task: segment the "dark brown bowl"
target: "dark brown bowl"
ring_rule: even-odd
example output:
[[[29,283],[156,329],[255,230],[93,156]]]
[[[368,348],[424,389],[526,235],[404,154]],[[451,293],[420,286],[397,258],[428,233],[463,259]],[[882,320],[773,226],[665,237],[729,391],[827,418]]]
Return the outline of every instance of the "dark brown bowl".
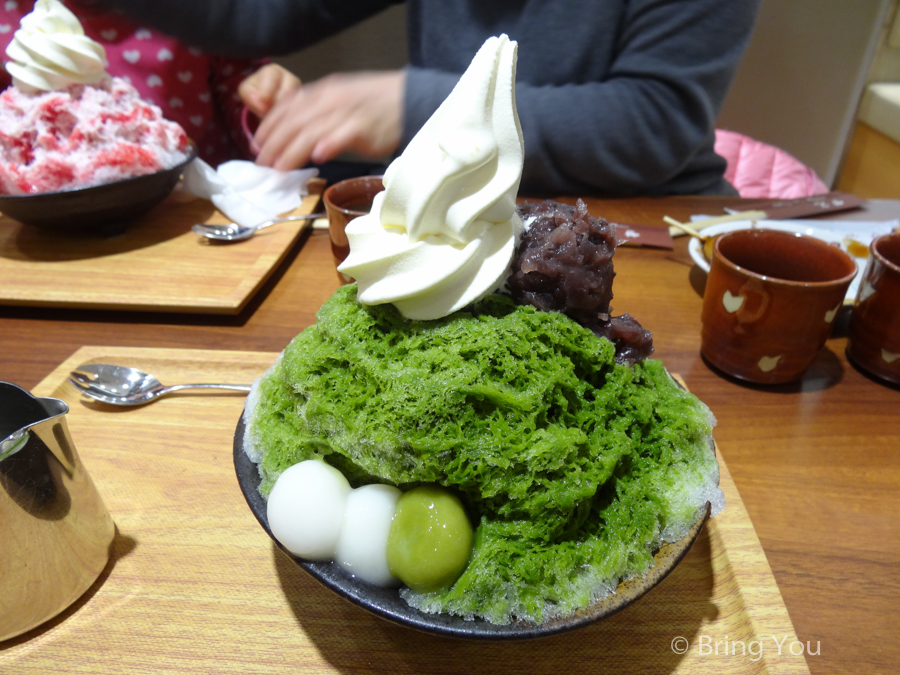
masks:
[[[329,234],[336,265],[341,262],[350,254],[349,242],[345,232],[346,226],[349,221],[369,213],[375,196],[384,190],[383,176],[362,176],[347,179],[330,186],[325,190],[323,196],[329,221]]]
[[[714,240],[712,261],[706,284],[702,312],[701,353],[716,368],[734,377],[760,384],[780,384],[800,379],[825,344],[850,284],[858,271],[854,260],[838,247],[815,238],[797,233],[763,229],[745,229],[720,235]]]
[[[894,232],[874,239],[870,248],[870,256],[861,283],[851,318],[847,354],[851,361],[869,373],[900,386],[900,232]]]
[[[654,565],[644,577],[620,583],[615,594],[606,597],[586,608],[567,616],[550,620],[541,624],[521,623],[499,625],[478,619],[469,621],[457,616],[422,612],[406,603],[400,596],[397,589],[378,587],[351,577],[340,566],[327,562],[309,562],[293,556],[274,538],[268,525],[266,503],[259,491],[260,477],[257,465],[249,459],[243,449],[245,427],[241,416],[234,435],[233,458],[238,482],[251,511],[279,549],[316,580],[342,597],[380,617],[401,625],[428,633],[475,640],[517,640],[544,637],[580,628],[620,611],[640,598],[664,579],[690,550],[708,516],[708,506],[687,534],[680,541],[664,545],[654,556]]]
[[[190,144],[187,159],[175,166],[161,171],[94,186],[63,191],[21,195],[0,195],[0,212],[22,223],[57,232],[93,232],[106,233],[123,230],[128,222],[147,212],[167,197],[177,184],[186,165],[197,157],[196,145]]]

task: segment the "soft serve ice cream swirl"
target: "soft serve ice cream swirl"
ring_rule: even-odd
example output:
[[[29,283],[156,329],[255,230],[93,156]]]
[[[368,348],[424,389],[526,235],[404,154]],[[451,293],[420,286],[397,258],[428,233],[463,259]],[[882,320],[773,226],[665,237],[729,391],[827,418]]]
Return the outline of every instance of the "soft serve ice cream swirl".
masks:
[[[351,252],[339,269],[358,281],[358,300],[365,304],[393,303],[407,319],[435,320],[458,310],[495,289],[508,269],[522,225],[514,206],[523,166],[523,141],[515,103],[515,74],[517,43],[503,35],[487,39],[449,96],[385,172],[385,191],[376,196],[371,213],[350,222],[346,229]]]
[[[5,65],[16,87],[25,92],[62,90],[73,84],[94,84],[105,78],[106,57],[104,48],[86,35],[77,17],[58,0],[37,0],[33,11],[21,19],[20,25],[6,51],[12,61]]]

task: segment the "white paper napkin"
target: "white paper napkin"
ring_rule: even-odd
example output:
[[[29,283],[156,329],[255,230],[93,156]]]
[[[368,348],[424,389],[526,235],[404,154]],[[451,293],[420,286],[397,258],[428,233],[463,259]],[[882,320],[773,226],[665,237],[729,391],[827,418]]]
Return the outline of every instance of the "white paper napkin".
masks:
[[[250,161],[234,160],[223,163],[216,170],[198,157],[183,172],[183,188],[186,192],[211,201],[221,211],[236,223],[247,226],[252,226],[274,218],[297,207],[308,193],[307,184],[310,179],[318,175],[318,169],[300,169],[284,172],[267,167],[259,166]]]

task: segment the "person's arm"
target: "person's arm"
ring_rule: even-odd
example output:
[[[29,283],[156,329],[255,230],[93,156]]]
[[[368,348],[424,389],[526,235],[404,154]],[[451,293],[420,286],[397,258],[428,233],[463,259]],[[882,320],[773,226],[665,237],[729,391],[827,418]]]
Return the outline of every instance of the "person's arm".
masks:
[[[525,163],[521,191],[536,193],[595,193],[620,194],[651,193],[671,188],[667,183],[684,171],[700,148],[710,147],[715,121],[753,29],[759,0],[635,0],[627,4],[614,62],[603,81],[557,86],[533,86],[518,80],[516,87],[517,106],[525,143]],[[405,145],[451,91],[459,75],[424,68],[408,67],[401,147]],[[691,190],[689,177],[685,179],[686,189]]]
[[[357,23],[402,0],[151,0],[97,0],[95,6],[118,11],[137,21],[211,53],[240,58],[259,58],[290,53]]]

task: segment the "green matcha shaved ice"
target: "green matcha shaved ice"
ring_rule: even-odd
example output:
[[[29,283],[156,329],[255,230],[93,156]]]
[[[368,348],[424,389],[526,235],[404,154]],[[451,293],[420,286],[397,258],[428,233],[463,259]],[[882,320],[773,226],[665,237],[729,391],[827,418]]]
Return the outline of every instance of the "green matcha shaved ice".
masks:
[[[615,346],[562,314],[516,305],[508,298],[492,294],[472,308],[437,321],[407,321],[392,305],[366,306],[357,303],[355,284],[339,289],[319,310],[318,323],[299,334],[255,387],[247,403],[245,450],[259,465],[264,496],[287,466],[318,456],[343,471],[353,486],[379,481],[407,489],[423,483],[437,483],[457,490],[477,527],[471,561],[452,588],[424,595],[403,588],[403,598],[420,609],[504,623],[519,619],[538,623],[586,606],[613,591],[619,581],[646,573],[661,542],[681,539],[710,501],[714,515],[724,505],[710,433],[715,420],[706,406],[676,384],[658,360],[643,360],[632,366],[615,364]]]

